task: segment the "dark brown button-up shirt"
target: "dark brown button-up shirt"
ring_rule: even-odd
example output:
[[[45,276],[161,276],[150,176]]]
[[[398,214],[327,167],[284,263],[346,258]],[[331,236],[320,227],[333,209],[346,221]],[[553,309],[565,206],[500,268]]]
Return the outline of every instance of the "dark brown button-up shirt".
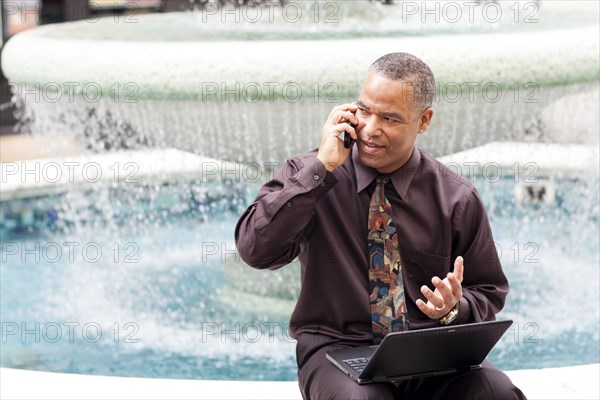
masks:
[[[377,171],[361,164],[355,147],[349,159],[333,173],[328,173],[316,156],[316,150],[290,159],[271,181],[261,188],[254,203],[241,216],[236,228],[236,243],[242,259],[252,267],[278,269],[298,257],[301,263],[301,292],[290,322],[290,332],[296,339],[303,333],[318,333],[346,340],[372,340],[370,303],[368,289],[367,225],[369,203]],[[405,165],[389,175],[391,179],[384,190],[391,204],[398,237],[410,329],[430,327],[440,324],[422,313],[414,302],[419,298],[426,300],[419,290],[423,284],[434,290],[431,279],[434,275],[443,278],[453,269],[454,260],[461,254],[464,259],[463,297],[459,303],[459,314],[454,324],[494,319],[496,314],[503,306],[508,290],[508,284],[497,255],[488,219],[477,191],[469,181],[457,175],[431,156],[415,147],[411,157]]]

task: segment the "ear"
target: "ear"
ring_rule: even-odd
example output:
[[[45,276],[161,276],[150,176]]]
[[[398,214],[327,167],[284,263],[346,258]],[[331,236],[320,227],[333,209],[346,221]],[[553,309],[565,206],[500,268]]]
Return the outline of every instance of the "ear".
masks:
[[[433,109],[431,108],[427,108],[424,112],[420,118],[418,132],[420,134],[428,130],[428,125],[429,125],[432,119],[433,115]]]

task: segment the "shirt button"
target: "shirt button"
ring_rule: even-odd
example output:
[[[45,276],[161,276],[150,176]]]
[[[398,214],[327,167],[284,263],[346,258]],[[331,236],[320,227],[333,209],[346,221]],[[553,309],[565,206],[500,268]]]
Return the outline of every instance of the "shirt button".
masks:
[[[315,181],[318,181],[320,179],[319,175],[314,175],[314,177],[313,177]]]
[[[290,203],[289,201],[287,204],[287,207],[291,207],[292,205],[291,201]]]
[[[325,186],[325,183],[323,182],[319,185],[323,187]]]

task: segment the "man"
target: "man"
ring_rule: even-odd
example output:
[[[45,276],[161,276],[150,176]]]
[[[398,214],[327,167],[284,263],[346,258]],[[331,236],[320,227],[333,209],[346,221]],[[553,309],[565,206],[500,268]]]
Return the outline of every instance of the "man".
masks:
[[[252,267],[276,269],[299,257],[301,264],[301,292],[290,322],[290,333],[296,338],[300,388],[305,399],[438,399],[523,399],[523,395],[505,375],[486,361],[481,370],[425,379],[416,379],[395,384],[385,383],[358,386],[325,358],[326,351],[376,343],[390,331],[491,320],[503,306],[509,288],[495,249],[486,213],[473,185],[415,146],[416,137],[427,130],[433,115],[434,76],[428,66],[419,59],[406,53],[391,53],[371,64],[356,103],[334,107],[324,125],[318,149],[290,159],[274,179],[261,188],[254,203],[242,215],[236,228],[236,241],[241,257]],[[357,142],[350,149],[343,145],[343,134],[348,134]]]

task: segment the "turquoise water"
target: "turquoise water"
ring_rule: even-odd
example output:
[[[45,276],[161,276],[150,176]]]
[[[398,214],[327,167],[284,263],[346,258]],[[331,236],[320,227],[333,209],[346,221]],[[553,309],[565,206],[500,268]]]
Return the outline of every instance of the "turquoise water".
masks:
[[[239,279],[255,279],[259,285],[287,278],[278,272],[255,271],[238,278],[223,273],[223,265],[241,264],[234,253],[233,230],[237,217],[254,195],[257,187],[243,184],[220,184],[209,187],[195,182],[154,187],[99,188],[93,193],[73,193],[36,199],[1,203],[2,229],[2,265],[0,271],[2,340],[1,366],[73,373],[127,376],[243,380],[296,380],[295,343],[287,334],[287,322],[293,301],[262,298],[241,291]],[[514,319],[514,324],[490,355],[491,362],[504,369],[555,367],[598,362],[600,356],[597,305],[599,301],[598,179],[562,180],[556,187],[555,205],[533,204],[517,205],[511,200],[514,178],[494,182],[477,178],[476,183],[486,204],[505,271],[511,284],[511,293],[500,318]]]

